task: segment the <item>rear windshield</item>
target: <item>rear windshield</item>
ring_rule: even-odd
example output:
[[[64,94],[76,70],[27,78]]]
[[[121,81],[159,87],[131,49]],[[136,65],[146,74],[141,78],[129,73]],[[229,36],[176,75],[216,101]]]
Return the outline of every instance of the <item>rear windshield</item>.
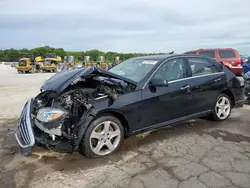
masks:
[[[219,50],[219,54],[220,58],[236,58],[236,56],[234,52],[235,51],[229,50]]]
[[[199,54],[202,55],[207,56],[213,58],[215,58],[215,52],[211,50],[209,51],[200,51]]]

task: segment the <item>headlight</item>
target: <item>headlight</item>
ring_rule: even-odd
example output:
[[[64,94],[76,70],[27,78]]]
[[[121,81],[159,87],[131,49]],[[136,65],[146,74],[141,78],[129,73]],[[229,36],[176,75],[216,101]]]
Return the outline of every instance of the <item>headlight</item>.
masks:
[[[36,117],[39,121],[47,123],[48,122],[56,120],[62,116],[65,112],[59,109],[49,108],[41,108],[38,112],[37,117]]]

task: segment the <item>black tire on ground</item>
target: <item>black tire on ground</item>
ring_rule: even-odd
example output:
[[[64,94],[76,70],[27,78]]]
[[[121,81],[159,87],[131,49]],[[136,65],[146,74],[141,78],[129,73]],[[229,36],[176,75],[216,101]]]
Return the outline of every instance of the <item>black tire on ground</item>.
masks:
[[[88,127],[83,137],[79,146],[79,152],[83,155],[88,158],[94,158],[103,157],[109,155],[113,153],[118,149],[119,149],[123,141],[124,137],[124,128],[122,124],[119,120],[119,119],[111,115],[107,114],[106,114],[99,117],[93,121],[91,123]],[[121,134],[120,138],[119,143],[114,151],[106,155],[98,155],[92,151],[92,150],[90,146],[90,137],[92,132],[96,127],[96,126],[105,121],[109,121],[113,122],[117,124],[120,130]]]
[[[232,107],[232,102],[229,96],[225,94],[220,94],[217,98],[215,104],[214,103],[214,108],[213,108],[211,116],[210,115],[207,119],[214,121],[223,121],[225,120],[230,116]],[[216,110],[216,105],[218,101],[222,98],[224,97],[227,98],[229,102],[230,107],[229,108],[229,113],[225,118],[221,118],[217,115]]]

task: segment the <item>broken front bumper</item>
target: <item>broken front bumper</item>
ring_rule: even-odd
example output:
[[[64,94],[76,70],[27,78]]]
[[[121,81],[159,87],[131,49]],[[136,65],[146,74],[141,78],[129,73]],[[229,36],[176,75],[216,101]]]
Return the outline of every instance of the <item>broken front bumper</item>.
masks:
[[[22,152],[24,155],[28,155],[31,151],[31,149],[34,145],[35,143],[35,139],[34,135],[33,126],[31,119],[31,110],[33,99],[34,98],[32,98],[28,100],[23,108],[22,112],[21,113],[20,119],[17,126],[17,130],[15,134],[16,139],[21,148]]]
[[[31,114],[34,99],[29,99],[24,106],[22,111],[21,114],[20,119],[17,125],[17,130],[15,134],[16,139],[21,149],[21,151],[25,156],[29,155],[32,151],[32,147],[35,145],[41,146],[47,148],[54,149],[55,151],[62,152],[73,152],[73,148],[71,144],[70,144],[68,140],[64,140],[62,139],[54,141],[50,139],[49,135],[45,132],[41,130],[35,125],[35,121],[32,119]]]

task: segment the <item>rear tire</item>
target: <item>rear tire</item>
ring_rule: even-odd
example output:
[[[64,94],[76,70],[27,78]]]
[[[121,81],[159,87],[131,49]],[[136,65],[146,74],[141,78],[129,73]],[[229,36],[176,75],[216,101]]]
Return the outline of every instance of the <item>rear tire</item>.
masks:
[[[215,102],[211,117],[208,119],[210,119],[214,121],[223,121],[227,119],[230,116],[232,107],[232,102],[229,96],[225,94],[220,94],[217,98],[216,102]]]
[[[106,156],[111,154],[117,150],[121,145],[123,141],[124,137],[124,130],[123,126],[119,120],[115,117],[111,115],[103,115],[94,120],[89,126],[86,131],[82,139],[81,143],[79,147],[79,152],[88,158],[96,158]]]

